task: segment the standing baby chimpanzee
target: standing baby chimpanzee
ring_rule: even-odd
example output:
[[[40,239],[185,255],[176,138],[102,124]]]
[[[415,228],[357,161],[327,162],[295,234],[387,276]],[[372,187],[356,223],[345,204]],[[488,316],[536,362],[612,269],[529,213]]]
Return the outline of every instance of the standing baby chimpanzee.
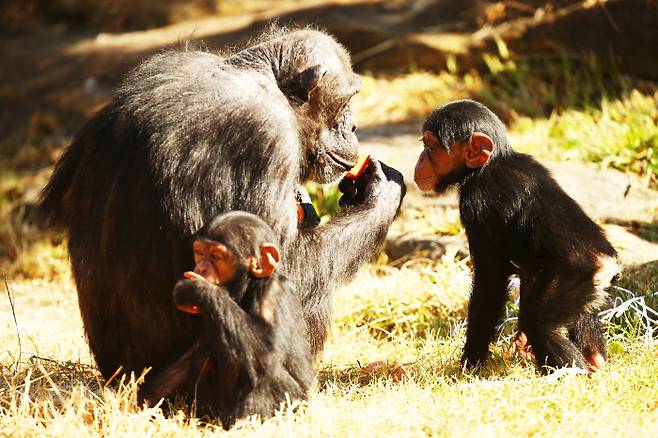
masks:
[[[468,313],[467,338],[462,361],[471,367],[484,361],[507,297],[507,286],[510,275],[519,273],[520,283],[519,346],[526,337],[543,372],[553,368],[571,366],[600,368],[605,364],[606,350],[601,327],[597,318],[597,310],[605,303],[606,295],[605,289],[617,273],[616,254],[603,232],[563,190],[551,176],[547,169],[530,156],[515,152],[509,144],[504,125],[496,115],[483,105],[469,99],[447,104],[433,111],[423,125],[422,141],[425,147],[416,164],[415,181],[421,190],[441,193],[454,183],[459,185],[461,219],[467,234],[474,270],[474,278]],[[569,340],[559,330],[568,327]]]
[[[173,294],[174,303],[181,311],[198,316],[203,323],[199,337],[188,351],[172,364],[147,381],[142,388],[141,397],[153,403],[178,391],[184,392],[188,399],[196,399],[196,414],[200,416],[210,415],[220,417],[225,427],[230,427],[239,418],[255,414],[268,418],[288,398],[292,400],[304,398],[314,378],[307,330],[300,301],[287,278],[276,269],[281,257],[273,231],[261,218],[250,213],[236,211],[219,215],[196,235],[193,245],[195,264],[194,272],[186,272],[176,285]]]

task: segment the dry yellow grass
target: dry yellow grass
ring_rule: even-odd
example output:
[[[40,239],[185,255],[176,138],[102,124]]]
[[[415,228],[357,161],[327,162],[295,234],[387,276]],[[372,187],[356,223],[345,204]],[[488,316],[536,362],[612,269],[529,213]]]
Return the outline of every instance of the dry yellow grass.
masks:
[[[492,361],[480,372],[463,373],[458,366],[463,334],[462,321],[469,288],[469,270],[463,263],[418,261],[400,269],[371,264],[350,284],[336,292],[334,322],[329,343],[316,367],[319,377],[308,402],[283,408],[276,416],[261,423],[256,419],[244,419],[228,434],[267,436],[454,436],[495,435],[572,436],[580,434],[599,436],[647,436],[647,431],[658,430],[658,371],[656,347],[630,339],[614,345],[608,370],[590,377],[568,373],[561,378],[538,376],[532,366],[526,368],[505,353],[508,340],[503,337],[494,345]],[[218,433],[218,426],[203,424],[180,413],[172,418],[165,418],[158,407],[143,409],[135,404],[136,383],[127,381],[116,390],[102,388],[83,336],[74,287],[65,275],[56,282],[30,281],[13,282],[15,308],[22,345],[20,368],[15,374],[14,363],[19,350],[9,300],[2,300],[2,381],[0,385],[0,436],[203,436]],[[404,364],[410,377],[398,383],[389,372],[397,364]],[[391,364],[370,374],[363,369],[365,364],[381,360]]]
[[[641,315],[633,314],[616,322],[610,331],[610,366],[603,372],[590,377],[566,372],[563,376],[539,377],[533,366],[525,367],[515,358],[506,355],[510,330],[505,330],[492,348],[492,360],[480,371],[464,373],[458,365],[464,336],[463,325],[470,281],[467,263],[447,259],[437,262],[418,260],[396,267],[373,263],[365,268],[352,283],[336,292],[331,338],[316,366],[318,380],[307,402],[284,407],[275,417],[262,422],[253,418],[241,421],[228,435],[285,436],[507,436],[649,436],[658,432],[658,349],[655,335],[647,338]],[[164,417],[159,407],[144,409],[136,404],[136,382],[127,380],[114,390],[103,388],[85,340],[64,245],[52,245],[25,225],[10,223],[23,192],[21,174],[3,173],[0,183],[0,245],[0,266],[9,276],[17,325],[7,296],[0,301],[0,369],[0,436],[211,436],[222,430],[216,425],[203,424],[180,413],[171,418]],[[390,79],[364,77],[363,91],[354,100],[361,125],[376,125],[423,117],[435,106],[475,92],[485,94],[486,86],[478,75],[451,76],[447,74],[413,73]],[[584,123],[598,130],[599,117],[608,113],[596,110],[581,118],[577,110],[560,122],[561,113],[546,120],[518,119],[511,132],[524,144],[559,136],[579,151],[590,139],[572,135]],[[417,207],[403,211],[392,231],[403,232],[421,229],[429,233],[459,234],[461,230],[455,209]],[[628,138],[622,125],[616,138],[627,138],[631,147],[655,131],[655,113],[634,109],[634,102],[655,106],[655,96],[638,96],[635,92],[629,105],[623,100],[612,108],[625,117],[628,106],[636,126],[653,125]],[[647,270],[632,273],[626,287],[647,297],[643,305],[657,305],[655,264]],[[393,372],[402,363],[410,377],[398,383]],[[365,366],[378,360],[388,364],[371,373]],[[609,144],[626,144],[612,139]],[[657,325],[646,324],[658,332]]]

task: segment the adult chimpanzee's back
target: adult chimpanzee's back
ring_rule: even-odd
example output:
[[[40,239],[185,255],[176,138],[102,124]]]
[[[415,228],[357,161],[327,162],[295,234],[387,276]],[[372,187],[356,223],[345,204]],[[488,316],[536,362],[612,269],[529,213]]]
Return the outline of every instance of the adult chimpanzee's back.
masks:
[[[356,159],[358,142],[348,100],[360,89],[345,50],[325,33],[307,31],[279,32],[262,37],[262,42],[226,58],[199,51],[172,51],[157,55],[132,71],[111,102],[86,124],[58,163],[42,196],[41,211],[51,222],[65,227],[69,234],[69,247],[84,325],[95,358],[105,378],[111,376],[118,368],[139,373],[148,365],[156,370],[182,355],[199,333],[198,322],[171,305],[171,290],[182,272],[193,267],[190,239],[195,231],[220,212],[239,209],[258,214],[274,229],[287,256],[284,267],[299,292],[314,354],[322,348],[329,319],[329,291],[355,273],[381,243],[400,203],[403,183],[399,173],[374,161],[374,173],[365,203],[338,214],[330,223],[314,228],[297,229],[294,188],[308,179],[323,183],[337,179]]]

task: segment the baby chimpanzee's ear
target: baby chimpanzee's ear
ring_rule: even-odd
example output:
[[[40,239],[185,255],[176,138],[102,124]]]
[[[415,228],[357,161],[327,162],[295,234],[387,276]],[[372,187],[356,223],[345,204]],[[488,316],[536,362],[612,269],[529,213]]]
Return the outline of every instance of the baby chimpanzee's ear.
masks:
[[[256,257],[249,257],[249,268],[251,273],[257,278],[265,278],[271,276],[275,270],[280,260],[280,253],[277,246],[271,243],[263,243],[260,247],[260,260]]]
[[[496,146],[492,139],[486,134],[479,132],[474,132],[469,143],[466,144],[464,148],[465,159],[465,163],[468,168],[477,168],[481,167],[487,163],[493,151]]]

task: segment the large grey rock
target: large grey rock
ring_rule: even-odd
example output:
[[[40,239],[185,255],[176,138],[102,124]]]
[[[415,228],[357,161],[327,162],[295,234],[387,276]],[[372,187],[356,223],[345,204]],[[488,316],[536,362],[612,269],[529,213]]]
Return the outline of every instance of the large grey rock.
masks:
[[[416,257],[421,257],[436,260],[447,254],[453,257],[457,256],[463,258],[468,257],[468,251],[465,240],[462,236],[448,236],[424,235],[417,233],[405,233],[401,234],[388,236],[385,245],[385,250],[390,260],[404,260]]]

